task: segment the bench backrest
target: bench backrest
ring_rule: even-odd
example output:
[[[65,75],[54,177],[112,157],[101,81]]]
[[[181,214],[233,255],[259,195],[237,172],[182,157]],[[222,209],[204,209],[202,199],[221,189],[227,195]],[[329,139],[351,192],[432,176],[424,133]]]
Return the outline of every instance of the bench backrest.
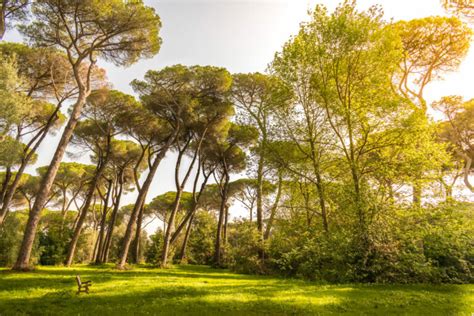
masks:
[[[76,275],[76,280],[79,287],[81,284],[81,280],[79,275]]]

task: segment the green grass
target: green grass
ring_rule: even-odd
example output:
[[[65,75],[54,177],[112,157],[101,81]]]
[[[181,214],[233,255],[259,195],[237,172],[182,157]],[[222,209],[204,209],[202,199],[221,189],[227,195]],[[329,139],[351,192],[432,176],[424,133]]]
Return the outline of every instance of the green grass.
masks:
[[[117,271],[111,266],[96,267],[84,266],[76,266],[72,268],[56,267],[40,267],[37,271],[26,273],[15,273],[4,269],[0,271],[0,315],[176,315],[184,314],[201,315],[337,315],[341,314],[354,315],[463,315],[470,316],[474,311],[474,285],[320,285],[299,280],[233,274],[225,270],[217,270],[202,266],[178,266],[168,269],[156,269],[141,267],[126,271]],[[92,280],[91,294],[75,295],[76,287],[74,277],[78,273],[83,280]]]

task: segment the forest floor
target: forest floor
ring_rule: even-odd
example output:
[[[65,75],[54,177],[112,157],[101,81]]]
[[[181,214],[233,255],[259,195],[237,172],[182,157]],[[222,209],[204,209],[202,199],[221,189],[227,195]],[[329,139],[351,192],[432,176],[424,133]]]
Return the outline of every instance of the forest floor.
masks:
[[[234,274],[225,270],[218,270],[202,266],[177,266],[167,269],[154,269],[146,267],[139,267],[126,271],[117,271],[111,265],[96,267],[92,266],[56,267],[40,267],[33,272],[23,273],[15,273],[5,269],[0,269],[0,315],[182,315],[339,315],[471,315],[474,311],[474,285],[323,285],[299,280]],[[76,287],[75,275],[80,275],[82,280],[93,280],[89,295],[85,294],[76,295]]]

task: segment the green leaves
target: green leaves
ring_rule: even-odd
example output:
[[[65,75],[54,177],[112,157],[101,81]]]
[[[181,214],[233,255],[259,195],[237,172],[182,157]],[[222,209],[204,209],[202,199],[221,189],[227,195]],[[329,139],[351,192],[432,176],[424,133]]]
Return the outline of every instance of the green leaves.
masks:
[[[101,1],[97,0],[87,0],[83,1],[73,0],[44,0],[33,2],[32,11],[35,18],[32,23],[21,28],[22,33],[35,45],[48,47],[53,46],[67,51],[71,62],[81,61],[89,57],[93,60],[99,57],[118,65],[128,65],[132,64],[142,57],[150,57],[158,53],[161,43],[159,32],[161,25],[160,20],[152,8],[145,6],[141,0],[126,1],[118,0]]]

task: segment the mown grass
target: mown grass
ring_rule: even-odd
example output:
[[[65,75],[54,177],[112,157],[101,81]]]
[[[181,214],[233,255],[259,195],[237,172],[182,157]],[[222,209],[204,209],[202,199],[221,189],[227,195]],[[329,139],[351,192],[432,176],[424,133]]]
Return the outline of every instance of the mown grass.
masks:
[[[0,315],[179,315],[183,314],[198,315],[412,315],[471,315],[474,311],[474,285],[320,285],[299,280],[233,274],[225,270],[218,270],[202,266],[178,266],[168,269],[158,269],[139,267],[126,271],[117,271],[111,266],[76,266],[72,268],[56,267],[40,267],[36,271],[27,273],[15,273],[5,269],[0,270]],[[91,294],[75,295],[76,285],[74,277],[78,273],[83,280],[92,280]]]

